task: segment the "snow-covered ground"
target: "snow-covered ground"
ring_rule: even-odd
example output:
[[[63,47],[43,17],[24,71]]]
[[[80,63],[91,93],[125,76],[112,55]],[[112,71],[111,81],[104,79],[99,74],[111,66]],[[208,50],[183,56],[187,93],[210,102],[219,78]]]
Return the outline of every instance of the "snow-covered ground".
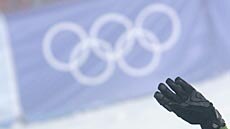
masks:
[[[172,113],[168,112],[164,109],[150,96],[147,96],[142,98],[128,101],[92,111],[82,113],[74,114],[65,118],[60,118],[55,120],[23,126],[22,124],[15,124],[14,129],[159,129],[157,128],[166,129],[199,129],[199,126],[192,126],[181,120]],[[210,99],[214,103],[216,108],[220,111],[226,121],[226,123],[230,123],[230,73],[228,73],[219,77],[205,82],[199,83],[193,85],[199,85],[199,91],[205,94],[206,98]]]

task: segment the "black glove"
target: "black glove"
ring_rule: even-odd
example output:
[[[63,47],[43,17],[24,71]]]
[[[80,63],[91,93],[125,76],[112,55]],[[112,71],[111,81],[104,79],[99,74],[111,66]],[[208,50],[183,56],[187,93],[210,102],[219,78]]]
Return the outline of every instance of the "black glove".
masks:
[[[174,82],[172,79],[167,79],[166,82],[168,85],[174,92],[171,91],[165,84],[161,83],[160,83],[158,88],[161,92],[157,91],[154,95],[154,96],[159,103],[168,110],[168,111],[173,112],[179,117],[188,122],[191,124],[200,124],[202,128],[203,129],[218,129],[225,126],[225,123],[220,114],[214,107],[212,103],[207,100],[202,94],[197,91],[189,84],[183,80],[179,77],[177,77]]]

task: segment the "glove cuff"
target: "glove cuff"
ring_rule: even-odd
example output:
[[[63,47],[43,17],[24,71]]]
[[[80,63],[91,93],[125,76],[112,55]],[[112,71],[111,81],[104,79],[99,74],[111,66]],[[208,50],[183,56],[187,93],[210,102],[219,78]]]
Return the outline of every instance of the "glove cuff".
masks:
[[[227,126],[223,126],[225,127],[221,127],[220,129],[228,129]]]
[[[218,124],[220,123],[217,124],[215,121],[215,123],[213,122],[206,122],[208,123],[201,124],[201,128],[204,129],[228,129],[224,127],[226,127],[225,123]]]
[[[201,128],[204,129],[228,129],[223,127],[226,127],[225,121],[223,120],[221,114],[216,110],[215,109],[216,114],[216,118],[211,120],[208,120],[202,124],[201,123]]]

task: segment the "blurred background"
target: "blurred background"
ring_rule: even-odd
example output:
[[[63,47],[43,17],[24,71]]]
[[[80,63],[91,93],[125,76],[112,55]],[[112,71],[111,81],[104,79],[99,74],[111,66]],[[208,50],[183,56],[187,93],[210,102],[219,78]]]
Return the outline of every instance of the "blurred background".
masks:
[[[230,31],[230,14],[226,13],[230,10],[230,2],[226,0],[220,1],[198,0],[189,1],[181,0],[83,0],[0,0],[0,129],[129,129],[149,129],[160,128],[165,129],[169,128],[174,129],[182,128],[191,129],[198,129],[200,126],[191,126],[165,110],[154,100],[152,96],[160,82],[164,82],[168,78],[174,78],[180,76],[192,84],[214,103],[225,119],[226,123],[230,123],[230,73],[230,40],[228,35]]]
[[[46,5],[47,5],[58,2],[62,2],[64,0],[1,0],[0,3],[0,7],[3,12],[9,12],[11,13],[24,10],[27,9],[35,8],[40,7]],[[71,0],[67,0],[69,1]]]

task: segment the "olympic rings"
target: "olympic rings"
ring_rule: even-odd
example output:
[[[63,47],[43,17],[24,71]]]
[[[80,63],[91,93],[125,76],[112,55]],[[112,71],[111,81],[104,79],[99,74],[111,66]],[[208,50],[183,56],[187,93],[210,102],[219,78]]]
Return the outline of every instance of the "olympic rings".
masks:
[[[121,14],[115,13],[109,13],[102,16],[95,21],[88,34],[80,25],[70,22],[62,22],[55,25],[49,29],[44,38],[43,43],[43,50],[44,56],[49,65],[55,69],[64,72],[70,72],[76,80],[83,84],[87,86],[96,86],[101,84],[107,81],[112,75],[116,67],[116,62],[118,67],[122,69],[123,72],[131,76],[137,77],[149,75],[156,69],[159,64],[161,58],[161,54],[166,51],[172,48],[177,42],[179,38],[181,31],[181,25],[180,20],[178,15],[173,8],[163,4],[153,4],[143,9],[137,17],[135,21],[133,22],[127,17]],[[69,62],[65,63],[58,60],[54,55],[51,48],[52,48],[53,40],[58,33],[64,31],[70,31],[79,37],[80,41],[76,45],[71,53],[69,58]],[[159,40],[155,34],[151,31],[142,27],[145,21],[149,16],[155,13],[160,13],[164,14],[169,17],[172,24],[172,32],[168,39],[161,44]],[[140,68],[136,68],[132,66],[125,60],[125,56],[129,54],[133,48],[135,44],[135,40],[138,40],[139,45],[149,52],[153,54],[150,63]],[[89,57],[90,52],[96,55],[100,59],[106,63],[106,67],[102,72],[95,76],[90,77],[85,75],[81,72],[80,67],[83,66]],[[110,42],[100,38],[98,36],[102,28],[109,23],[117,23],[123,26],[125,30],[117,40],[116,40],[114,49]]]

